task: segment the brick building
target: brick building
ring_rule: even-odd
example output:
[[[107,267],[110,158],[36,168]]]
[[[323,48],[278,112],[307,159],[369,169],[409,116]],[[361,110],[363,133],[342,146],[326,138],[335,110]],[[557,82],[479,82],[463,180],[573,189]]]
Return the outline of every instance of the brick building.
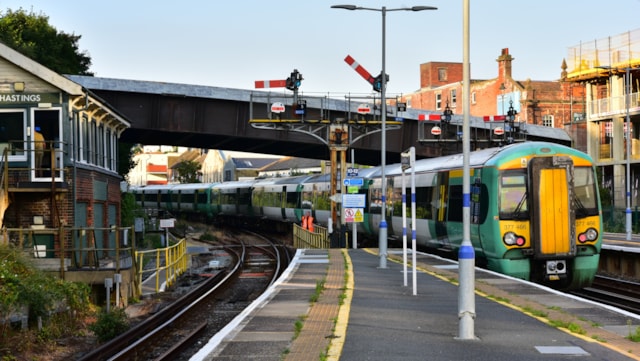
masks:
[[[585,93],[583,85],[564,81],[551,81],[515,80],[512,76],[512,64],[514,60],[506,47],[497,59],[497,77],[486,80],[472,79],[470,83],[470,116],[505,115],[511,106],[517,113],[516,122],[561,128],[567,123],[581,117],[584,112]],[[448,106],[454,114],[462,114],[462,96],[463,64],[452,62],[429,62],[420,65],[420,90],[405,95],[400,98],[412,108],[442,111]]]
[[[0,209],[1,243],[21,247],[34,258],[34,264],[42,269],[54,272],[64,279],[96,283],[104,290],[104,280],[124,268],[131,269],[131,256],[120,248],[126,245],[126,230],[120,228],[121,178],[117,172],[117,152],[119,135],[129,126],[129,122],[90,91],[0,43],[0,166],[1,170]],[[132,273],[122,273],[124,296],[131,294]],[[130,262],[119,262],[121,256]],[[103,275],[95,274],[103,270]]]

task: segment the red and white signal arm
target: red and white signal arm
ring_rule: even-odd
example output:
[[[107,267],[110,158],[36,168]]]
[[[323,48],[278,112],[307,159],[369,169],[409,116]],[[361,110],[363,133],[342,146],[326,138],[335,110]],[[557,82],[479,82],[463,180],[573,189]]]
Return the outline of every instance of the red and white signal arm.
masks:
[[[432,126],[431,133],[432,135],[437,136],[441,135],[441,128],[438,126],[434,126],[433,128]]]
[[[281,113],[285,112],[285,106],[283,103],[279,102],[276,102],[271,105],[271,112],[276,113]]]
[[[504,128],[500,127],[496,127],[494,130],[494,134],[498,136],[499,136],[503,135],[505,131],[504,132]]]
[[[367,104],[360,104],[357,109],[357,112],[360,114],[369,114],[371,113],[371,109],[369,105]]]

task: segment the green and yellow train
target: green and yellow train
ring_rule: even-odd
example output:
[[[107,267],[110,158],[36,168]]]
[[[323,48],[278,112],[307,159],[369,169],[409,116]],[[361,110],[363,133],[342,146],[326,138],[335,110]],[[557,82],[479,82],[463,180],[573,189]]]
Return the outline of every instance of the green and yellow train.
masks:
[[[470,152],[470,206],[471,239],[477,263],[493,271],[560,289],[577,289],[591,285],[597,270],[602,241],[602,221],[596,174],[592,159],[586,154],[566,146],[543,142],[524,142]],[[143,187],[134,190],[140,205],[202,213],[209,217],[238,217],[284,223],[299,222],[302,215],[309,212],[319,225],[327,225],[330,217],[329,175],[316,175],[272,179],[192,185],[175,185]],[[416,217],[416,242],[422,249],[447,253],[456,257],[463,237],[463,155],[416,160],[414,167],[415,194],[408,199],[415,199]],[[382,218],[381,212],[382,186],[381,167],[360,169],[359,177],[364,180],[359,192],[365,195],[364,221],[357,226],[362,239],[377,240]],[[402,168],[400,164],[385,165],[387,188],[385,221],[390,240],[403,238],[402,206]],[[406,170],[404,187],[406,195],[411,195],[410,170]],[[412,202],[404,202],[409,216]]]

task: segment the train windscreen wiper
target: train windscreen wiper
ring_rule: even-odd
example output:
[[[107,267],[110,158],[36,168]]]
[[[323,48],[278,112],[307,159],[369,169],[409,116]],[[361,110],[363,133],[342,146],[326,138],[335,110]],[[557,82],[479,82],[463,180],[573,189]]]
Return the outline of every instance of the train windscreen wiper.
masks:
[[[522,197],[515,209],[514,208],[513,214],[513,218],[516,219],[522,220],[524,219],[528,219],[529,213],[528,215],[528,211],[522,211],[522,209],[526,202],[527,198],[527,192],[524,192]]]

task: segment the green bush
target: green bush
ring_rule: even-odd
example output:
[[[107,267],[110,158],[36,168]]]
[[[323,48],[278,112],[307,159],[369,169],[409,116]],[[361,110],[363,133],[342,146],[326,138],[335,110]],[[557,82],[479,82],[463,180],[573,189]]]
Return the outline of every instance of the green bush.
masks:
[[[206,232],[200,236],[200,240],[205,241],[216,241],[216,236],[208,232]]]
[[[96,335],[97,339],[101,342],[109,341],[129,329],[129,325],[128,318],[123,308],[115,308],[110,312],[106,312],[106,310],[101,311],[98,316],[97,321],[89,326],[89,329]]]

